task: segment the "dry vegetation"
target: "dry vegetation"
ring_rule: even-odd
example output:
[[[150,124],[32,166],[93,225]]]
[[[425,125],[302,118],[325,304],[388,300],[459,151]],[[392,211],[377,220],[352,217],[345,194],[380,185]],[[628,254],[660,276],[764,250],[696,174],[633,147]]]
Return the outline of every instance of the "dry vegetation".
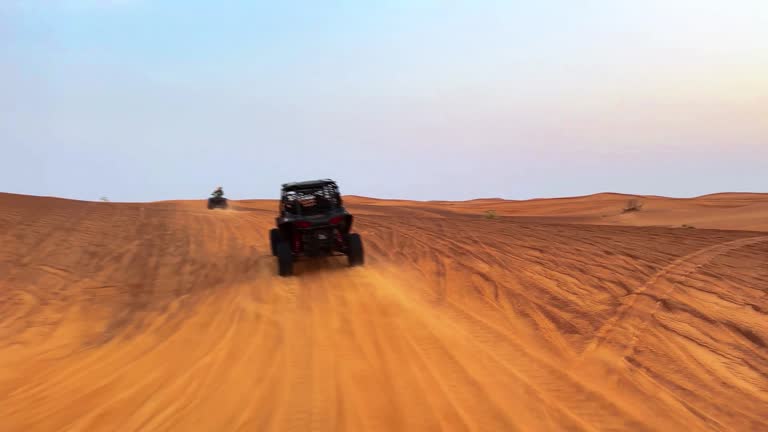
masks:
[[[623,210],[623,213],[640,211],[642,209],[643,205],[643,204],[640,200],[636,199],[629,199]]]

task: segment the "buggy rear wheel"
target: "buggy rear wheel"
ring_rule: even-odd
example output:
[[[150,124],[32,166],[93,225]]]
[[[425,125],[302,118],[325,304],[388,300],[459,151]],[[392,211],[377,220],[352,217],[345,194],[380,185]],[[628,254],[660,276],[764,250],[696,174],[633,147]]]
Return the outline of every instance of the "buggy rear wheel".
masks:
[[[350,266],[360,266],[364,264],[364,251],[362,242],[360,234],[354,233],[348,235],[347,242],[347,250],[348,262]]]
[[[280,241],[282,238],[282,236],[278,228],[274,228],[270,230],[270,239],[271,251],[273,256],[277,256],[277,246]]]
[[[276,252],[278,260],[278,274],[281,276],[289,276],[293,274],[293,254],[290,245],[287,241],[282,240],[277,243]]]

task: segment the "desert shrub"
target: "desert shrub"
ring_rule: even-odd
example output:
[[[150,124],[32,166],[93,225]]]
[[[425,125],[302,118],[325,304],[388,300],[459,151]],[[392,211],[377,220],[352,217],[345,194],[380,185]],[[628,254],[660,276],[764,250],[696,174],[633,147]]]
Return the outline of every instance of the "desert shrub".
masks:
[[[636,199],[631,199],[629,200],[628,200],[626,205],[624,209],[623,210],[624,213],[628,212],[639,211],[643,208],[643,204],[640,200]]]
[[[100,201],[107,202],[111,201],[106,197],[102,196],[101,198],[100,196]]]
[[[489,210],[485,212],[485,218],[488,219],[496,219],[497,216],[495,211],[493,210]]]

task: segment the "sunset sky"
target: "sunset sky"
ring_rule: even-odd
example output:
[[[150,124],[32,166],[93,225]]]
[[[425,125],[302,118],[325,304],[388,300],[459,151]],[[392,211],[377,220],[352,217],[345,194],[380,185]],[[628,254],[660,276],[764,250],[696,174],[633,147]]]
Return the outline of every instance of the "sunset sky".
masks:
[[[105,195],[116,202],[205,197],[220,184],[231,198],[275,198],[282,182],[323,177],[338,179],[344,193],[389,198],[442,199],[555,197],[610,191],[686,197],[721,191],[768,191],[768,0],[529,1],[356,1],[4,0],[0,2],[0,144],[5,162],[0,173],[0,191],[94,200]]]

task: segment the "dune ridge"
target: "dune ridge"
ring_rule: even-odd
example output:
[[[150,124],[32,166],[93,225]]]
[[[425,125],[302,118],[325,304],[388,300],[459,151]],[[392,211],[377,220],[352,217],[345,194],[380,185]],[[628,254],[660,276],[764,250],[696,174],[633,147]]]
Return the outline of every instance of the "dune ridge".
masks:
[[[546,198],[523,200],[480,199],[465,201],[438,201],[426,203],[397,200],[381,200],[359,197],[350,197],[351,202],[373,208],[395,206],[423,211],[427,209],[438,214],[451,213],[482,215],[491,209],[498,216],[515,218],[519,221],[533,221],[541,223],[557,223],[603,225],[678,227],[756,231],[768,231],[768,193],[752,193],[730,192],[711,194],[693,198],[674,198],[646,195],[635,195],[607,192],[576,197]],[[633,198],[644,204],[641,211],[628,213],[622,211]]]

